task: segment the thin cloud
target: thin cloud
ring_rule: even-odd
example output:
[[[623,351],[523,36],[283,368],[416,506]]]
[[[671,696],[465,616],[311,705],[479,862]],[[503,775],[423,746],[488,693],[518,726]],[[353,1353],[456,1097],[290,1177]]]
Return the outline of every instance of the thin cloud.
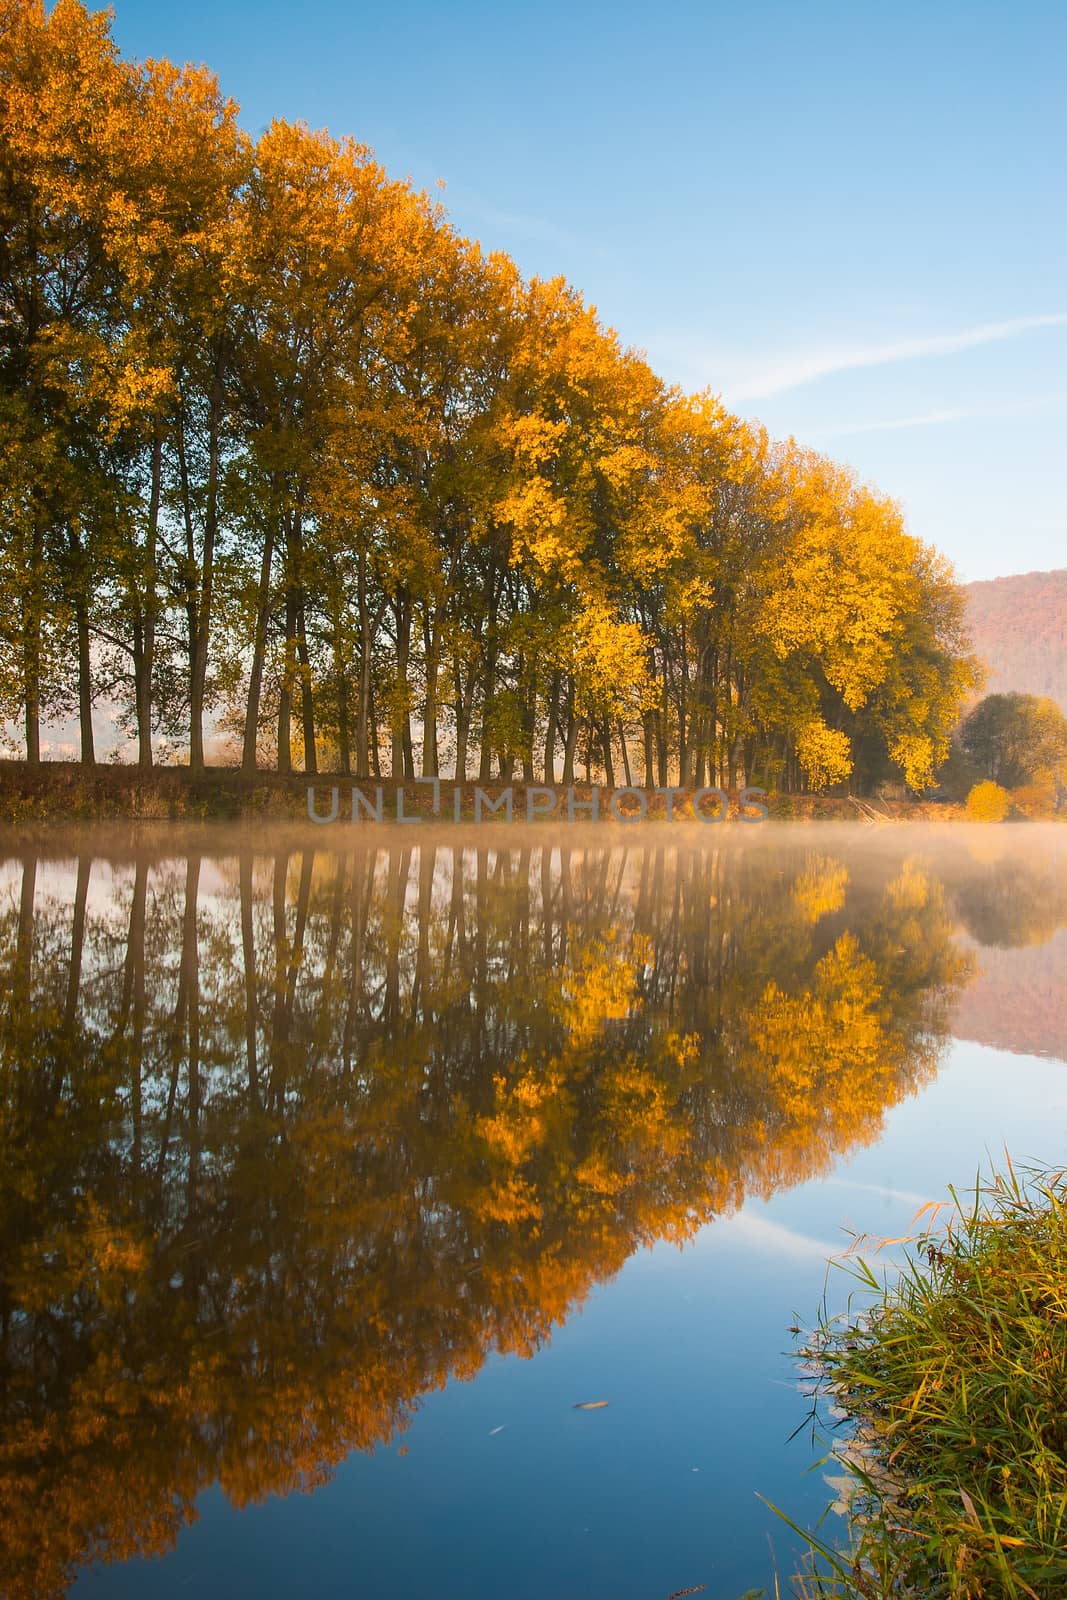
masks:
[[[815,1257],[824,1261],[842,1252],[845,1245],[822,1240],[745,1209],[719,1224],[721,1232],[727,1228],[735,1237],[739,1236],[752,1247],[800,1258]]]
[[[488,228],[499,234],[512,234],[570,251],[584,248],[588,243],[571,231],[549,219],[532,213],[499,208],[474,191],[449,188],[446,200],[458,224],[462,227],[466,218],[477,224],[478,228]]]
[[[844,1188],[878,1195],[880,1197],[918,1207],[926,1204],[929,1197],[915,1191],[898,1189],[883,1185],[838,1177],[830,1177],[822,1180],[824,1186]]]
[[[962,409],[927,412],[907,417],[813,428],[804,430],[808,435],[831,438],[885,431],[890,431],[951,423],[968,419],[982,413]]]
[[[1018,337],[1033,331],[1067,325],[1067,312],[1058,312],[978,325],[955,333],[898,340],[890,343],[841,348],[801,354],[754,374],[731,387],[731,397],[740,400],[764,398],[815,382],[832,374],[954,353]]]
[[[853,423],[844,423],[804,429],[807,436],[829,439],[878,432],[908,429],[984,419],[1001,419],[1025,415],[1063,402],[1067,397],[1065,391],[1023,400],[1001,405],[970,407],[936,410],[904,417]]]

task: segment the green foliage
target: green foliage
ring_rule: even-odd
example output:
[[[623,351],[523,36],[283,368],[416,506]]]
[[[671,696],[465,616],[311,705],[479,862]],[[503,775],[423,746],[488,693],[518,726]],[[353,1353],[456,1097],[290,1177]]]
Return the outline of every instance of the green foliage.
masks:
[[[1007,791],[995,782],[985,780],[975,785],[968,794],[966,802],[966,813],[969,820],[984,822],[1002,822],[1008,815],[1011,808],[1011,798]]]
[[[959,744],[982,776],[1009,788],[1015,788],[1062,773],[1067,775],[1067,719],[1055,701],[1027,694],[1012,693],[987,695],[966,717],[959,732]]]

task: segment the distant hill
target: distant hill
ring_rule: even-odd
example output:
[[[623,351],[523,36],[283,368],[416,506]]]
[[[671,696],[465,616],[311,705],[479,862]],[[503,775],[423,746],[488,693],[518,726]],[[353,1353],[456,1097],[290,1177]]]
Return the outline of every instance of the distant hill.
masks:
[[[1035,572],[973,583],[964,586],[974,649],[987,665],[990,675],[981,693],[1021,692],[1054,698],[1067,713],[1067,569]]]

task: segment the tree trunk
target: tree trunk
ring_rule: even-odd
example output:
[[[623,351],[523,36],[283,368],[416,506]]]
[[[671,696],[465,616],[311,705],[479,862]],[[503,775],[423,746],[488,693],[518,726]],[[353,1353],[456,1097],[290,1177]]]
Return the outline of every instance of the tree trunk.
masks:
[[[34,768],[40,766],[40,687],[39,654],[34,652],[31,642],[28,638],[25,654],[25,732],[26,760],[29,767]]]
[[[482,725],[479,770],[479,782],[489,782],[492,775],[492,761],[493,751],[491,725],[495,694],[497,659],[497,647],[495,639],[491,639],[487,649],[483,682],[482,705]]]
[[[219,472],[219,438],[223,397],[220,377],[217,368],[212,393],[209,423],[209,455],[203,545],[200,566],[198,621],[195,637],[191,641],[190,686],[190,767],[195,773],[204,769],[203,723],[213,598],[214,557],[218,526]]]
[[[601,730],[601,744],[603,753],[606,787],[613,789],[615,785],[614,770],[611,742],[610,723],[605,722]]]
[[[651,790],[655,785],[653,765],[654,759],[654,713],[650,710],[646,710],[643,714],[643,750],[644,772],[644,787]]]
[[[567,719],[567,730],[565,742],[562,783],[565,787],[574,783],[574,769],[579,729],[579,721],[574,709],[574,688],[572,680],[568,685],[566,705]]]
[[[469,699],[462,689],[459,679],[459,668],[457,663],[457,685],[455,701],[456,736],[455,781],[463,784],[466,780],[466,773],[470,725],[470,706]]]
[[[626,786],[633,787],[633,781],[626,734],[624,723],[620,720],[618,726],[618,731],[621,748]]]
[[[381,762],[381,754],[378,733],[378,718],[375,701],[373,682],[371,682],[369,693],[369,715],[368,726],[370,737],[370,752],[373,777],[378,780],[382,779]]]
[[[398,781],[404,777],[414,777],[409,715],[407,707],[408,675],[410,657],[411,603],[406,591],[399,591],[394,604],[394,614],[396,625],[396,668],[395,691],[397,702],[393,712],[391,734],[391,776]]]
[[[662,702],[657,714],[657,753],[659,772],[659,785],[666,788],[669,784],[669,685],[665,659],[664,668]]]
[[[41,580],[44,558],[44,536],[39,516],[34,516],[33,526],[28,600],[23,603],[23,656],[25,699],[24,703],[26,758],[29,767],[37,767],[40,763],[41,665],[41,638],[42,604]]]
[[[544,783],[548,786],[555,786],[555,752],[558,733],[561,674],[557,671],[552,674],[549,687],[547,713],[547,723],[545,739],[544,772]]]
[[[296,643],[300,670],[302,725],[304,748],[304,771],[310,775],[317,774],[317,749],[311,665],[306,633],[305,596],[302,588],[298,595],[296,611]]]
[[[520,682],[525,686],[521,707],[522,746],[521,752],[523,781],[528,784],[535,782],[534,764],[534,739],[536,727],[537,687],[536,669],[527,670],[525,660],[520,658]]]
[[[335,650],[335,672],[337,679],[337,721],[339,761],[341,773],[345,776],[351,776],[350,721],[349,698],[346,665],[342,656]]]
[[[80,759],[83,766],[91,767],[95,766],[95,747],[92,714],[92,683],[89,614],[87,598],[87,579],[85,553],[77,530],[72,523],[68,528],[68,539],[74,570],[73,575],[74,608],[77,644]]]
[[[357,563],[357,602],[360,625],[360,662],[359,695],[356,730],[356,777],[366,779],[370,773],[369,757],[371,734],[371,658],[372,643],[370,611],[367,593],[367,560],[365,551],[360,549]]]
[[[256,616],[243,742],[242,769],[248,773],[256,769],[259,716],[270,606],[271,581],[276,530],[276,526],[272,517],[265,533],[257,595]]]
[[[138,765],[143,769],[151,769],[153,762],[152,739],[152,690],[154,666],[156,610],[156,561],[162,478],[162,435],[157,427],[152,447],[151,482],[145,549],[144,586],[140,607],[141,617],[140,649],[135,656],[135,693],[138,746]]]
[[[428,607],[424,620],[425,687],[423,721],[422,776],[427,777],[439,777],[439,759],[437,721],[438,709],[438,682],[439,672],[437,626],[431,625]]]
[[[285,588],[285,634],[282,677],[279,701],[277,736],[277,768],[280,773],[289,774],[292,770],[291,732],[292,712],[292,679],[294,663],[294,639],[296,627],[296,598],[293,586],[290,580]]]

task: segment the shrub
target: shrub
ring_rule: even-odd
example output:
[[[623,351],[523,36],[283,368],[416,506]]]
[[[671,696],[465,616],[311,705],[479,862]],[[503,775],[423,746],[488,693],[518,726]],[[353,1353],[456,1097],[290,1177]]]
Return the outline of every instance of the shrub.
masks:
[[[975,785],[969,792],[966,802],[966,813],[970,820],[989,822],[999,822],[1005,819],[1011,807],[1011,799],[1007,791],[995,782],[987,780]]]
[[[1055,782],[1050,774],[1044,775],[1025,785],[1016,788],[1011,791],[1010,796],[1014,813],[1024,818],[1048,818],[1055,815],[1057,795]]]

